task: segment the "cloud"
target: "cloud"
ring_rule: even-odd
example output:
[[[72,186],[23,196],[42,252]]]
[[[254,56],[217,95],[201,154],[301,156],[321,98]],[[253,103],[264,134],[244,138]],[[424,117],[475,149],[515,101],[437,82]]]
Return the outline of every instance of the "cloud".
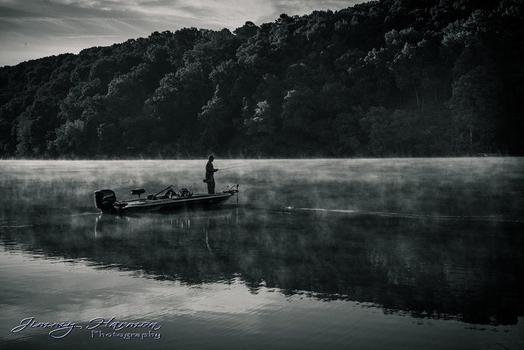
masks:
[[[0,44],[2,48],[0,55],[0,66],[7,64],[15,64],[24,60],[68,52],[76,53],[86,47],[107,45],[133,38],[147,36],[153,31],[176,30],[183,27],[194,27],[214,29],[228,28],[233,29],[240,26],[247,20],[259,23],[275,20],[282,12],[291,15],[308,13],[316,9],[341,9],[363,1],[353,0],[217,0],[26,0],[22,1],[12,0],[0,0]]]

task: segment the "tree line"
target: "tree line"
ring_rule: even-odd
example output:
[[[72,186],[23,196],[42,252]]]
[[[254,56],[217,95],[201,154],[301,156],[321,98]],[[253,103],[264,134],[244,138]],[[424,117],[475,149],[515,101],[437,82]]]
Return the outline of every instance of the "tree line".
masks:
[[[134,39],[107,47],[95,47],[83,50],[78,55],[66,54],[34,60],[0,68],[0,156],[38,158],[104,158],[139,157],[190,158],[210,153],[232,157],[273,157],[434,156],[524,153],[524,110],[521,99],[524,94],[524,12],[521,0],[476,1],[472,0],[381,0],[361,4],[338,11],[316,11],[304,16],[281,15],[276,21],[259,25],[249,22],[233,31],[185,28],[172,32],[154,32],[149,37]]]

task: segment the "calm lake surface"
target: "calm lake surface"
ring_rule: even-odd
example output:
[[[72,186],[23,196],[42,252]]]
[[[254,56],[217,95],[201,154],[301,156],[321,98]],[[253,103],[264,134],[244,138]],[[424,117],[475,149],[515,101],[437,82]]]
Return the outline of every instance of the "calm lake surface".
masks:
[[[524,269],[524,158],[461,158],[451,159],[307,160],[214,160],[217,168],[232,167],[216,174],[217,190],[228,184],[240,184],[240,194],[218,209],[120,217],[100,214],[93,204],[93,190],[111,187],[120,199],[128,199],[130,189],[141,187],[151,194],[170,184],[202,192],[205,160],[183,161],[0,161],[0,190],[4,198],[0,205],[0,349],[132,349],[136,348],[209,349],[523,349],[524,345],[524,300],[522,276]],[[158,322],[159,328],[126,328],[118,332],[148,334],[145,338],[126,339],[104,325],[88,330],[93,318],[113,319],[122,322]],[[37,322],[74,322],[80,326],[59,340],[48,334],[56,328],[28,327],[18,332],[10,331],[30,316]]]

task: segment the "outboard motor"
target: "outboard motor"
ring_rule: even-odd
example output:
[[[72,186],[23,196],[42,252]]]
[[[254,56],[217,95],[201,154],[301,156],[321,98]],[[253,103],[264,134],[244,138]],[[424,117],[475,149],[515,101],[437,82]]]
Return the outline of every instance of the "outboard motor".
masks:
[[[95,191],[95,203],[96,207],[100,209],[103,213],[110,213],[114,211],[114,207],[113,206],[116,201],[116,196],[114,192],[114,191],[108,189],[105,189],[101,190]]]

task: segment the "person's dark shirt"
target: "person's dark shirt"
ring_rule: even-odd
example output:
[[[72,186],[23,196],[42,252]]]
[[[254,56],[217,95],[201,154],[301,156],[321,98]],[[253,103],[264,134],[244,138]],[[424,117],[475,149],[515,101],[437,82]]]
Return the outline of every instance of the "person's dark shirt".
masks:
[[[214,182],[214,172],[217,170],[215,170],[212,162],[210,161],[208,161],[206,165],[206,180],[212,182]]]

